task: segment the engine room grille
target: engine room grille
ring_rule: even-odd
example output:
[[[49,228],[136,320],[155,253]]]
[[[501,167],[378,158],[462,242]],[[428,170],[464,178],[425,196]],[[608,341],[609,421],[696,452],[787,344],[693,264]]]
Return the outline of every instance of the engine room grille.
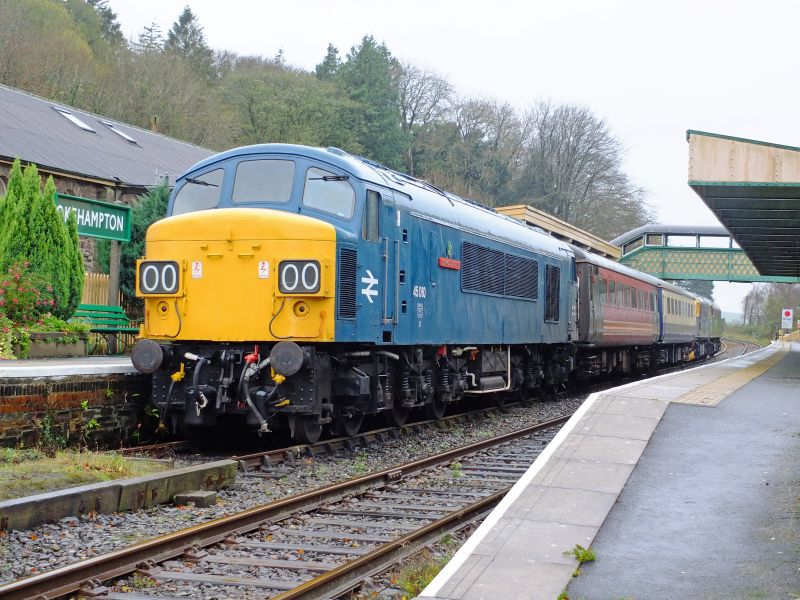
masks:
[[[535,300],[538,296],[538,262],[534,259],[516,256],[468,242],[464,242],[462,246],[461,291],[486,293],[517,298]]]
[[[338,297],[338,317],[346,319],[354,319],[356,316],[357,302],[356,304],[357,292],[356,278],[357,262],[357,250],[350,248],[341,248],[339,256],[338,267],[339,290]]]
[[[462,246],[462,264],[461,277],[462,290],[502,295],[504,291],[504,272],[505,268],[503,252],[470,243],[465,241]]]
[[[505,295],[518,298],[535,299],[538,297],[538,263],[536,260],[510,255],[506,255],[505,272]]]
[[[546,265],[546,278],[545,321],[551,321],[555,322],[559,321],[560,307],[560,268],[554,266]]]

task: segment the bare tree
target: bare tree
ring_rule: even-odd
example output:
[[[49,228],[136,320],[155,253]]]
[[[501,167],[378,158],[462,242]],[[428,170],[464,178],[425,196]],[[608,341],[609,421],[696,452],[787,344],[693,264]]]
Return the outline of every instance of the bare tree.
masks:
[[[605,237],[613,237],[648,222],[653,217],[645,202],[645,190],[633,184],[622,169],[623,145],[610,131],[604,121],[598,118],[586,107],[570,105],[554,105],[548,102],[540,102],[532,107],[525,117],[527,137],[518,175],[513,186],[513,196],[536,206],[561,219]]]
[[[399,82],[400,107],[402,116],[401,125],[405,134],[406,146],[404,150],[405,168],[409,174],[414,175],[415,167],[415,151],[420,137],[425,134],[429,125],[434,121],[442,117],[449,106],[451,99],[452,89],[449,83],[433,71],[419,68],[410,63],[402,63],[401,68]]]

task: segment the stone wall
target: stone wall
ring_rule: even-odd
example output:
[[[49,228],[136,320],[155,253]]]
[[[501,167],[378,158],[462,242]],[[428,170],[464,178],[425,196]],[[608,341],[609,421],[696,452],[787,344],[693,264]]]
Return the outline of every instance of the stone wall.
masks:
[[[113,447],[130,440],[139,423],[147,420],[142,411],[149,400],[150,392],[149,376],[138,374],[111,374],[57,377],[15,378],[0,378],[0,446],[13,447],[22,445],[29,447],[43,441],[45,435],[66,437],[69,445],[78,445],[84,432],[90,446]],[[86,434],[86,425],[94,418],[99,426]],[[55,425],[49,435],[44,431],[48,423]],[[87,401],[87,410],[81,407]]]

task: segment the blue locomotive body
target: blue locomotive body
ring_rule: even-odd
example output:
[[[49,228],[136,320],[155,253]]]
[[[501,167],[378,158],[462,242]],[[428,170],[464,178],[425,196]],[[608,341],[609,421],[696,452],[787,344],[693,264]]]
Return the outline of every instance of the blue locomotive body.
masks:
[[[339,151],[280,144],[267,144],[234,149],[197,164],[179,181],[170,203],[169,215],[201,209],[236,207],[257,207],[298,213],[328,222],[335,227],[337,243],[336,342],[383,344],[500,344],[555,343],[569,340],[575,324],[571,309],[576,283],[569,246],[497,213],[437,189],[425,183]],[[237,190],[241,164],[262,166],[269,161],[291,166],[292,180],[284,185],[290,191],[273,202]],[[219,194],[192,206],[178,200],[182,187],[222,170]],[[329,178],[325,186],[342,188],[330,195],[351,196],[354,201],[304,202],[305,188],[317,178]],[[278,178],[277,168],[263,169]]]
[[[136,288],[145,301],[145,338],[132,351],[133,362],[140,371],[153,374],[153,400],[191,433],[216,426],[220,418],[243,418],[263,432],[284,424],[299,441],[315,441],[325,426],[352,436],[366,414],[384,413],[391,424],[403,423],[412,409],[423,408],[433,417],[440,417],[448,405],[470,395],[513,394],[520,398],[566,382],[578,359],[578,271],[573,250],[567,244],[519,222],[410,177],[342,151],[281,144],[266,144],[234,149],[208,158],[179,178],[169,202],[168,217],[148,229],[147,256],[140,261]]]

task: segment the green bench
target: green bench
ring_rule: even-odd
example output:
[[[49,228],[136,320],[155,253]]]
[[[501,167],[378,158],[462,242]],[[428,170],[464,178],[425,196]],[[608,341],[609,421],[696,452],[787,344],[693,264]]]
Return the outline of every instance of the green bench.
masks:
[[[82,320],[90,325],[90,332],[114,337],[114,347],[120,338],[123,342],[122,347],[127,346],[125,336],[139,334],[139,327],[132,324],[130,320],[125,314],[122,308],[118,306],[112,306],[88,304],[80,304],[70,321]],[[109,347],[110,351],[114,352],[118,349]]]

